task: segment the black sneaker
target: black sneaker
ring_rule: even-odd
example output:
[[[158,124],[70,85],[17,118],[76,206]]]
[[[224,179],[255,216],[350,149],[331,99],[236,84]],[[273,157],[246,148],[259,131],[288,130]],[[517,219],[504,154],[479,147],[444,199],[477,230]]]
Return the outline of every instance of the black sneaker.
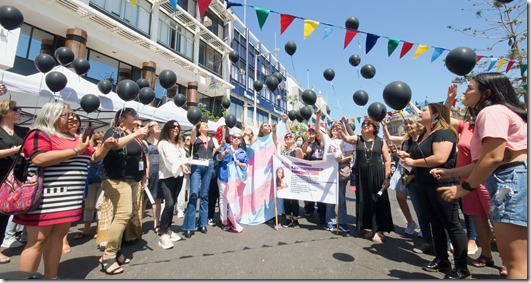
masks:
[[[292,227],[296,228],[300,228],[300,224],[299,224],[298,220],[295,220],[292,222],[294,226]]]
[[[436,257],[433,261],[423,266],[422,269],[426,271],[433,272],[441,272],[446,273],[450,271],[451,269],[451,265],[450,261],[446,260],[442,260]]]
[[[290,227],[294,227],[294,222],[291,220],[285,220],[287,221],[283,223],[282,226],[282,227],[286,228]]]
[[[471,275],[468,269],[464,268],[455,268],[453,269],[445,275],[445,279],[470,279],[471,277]]]

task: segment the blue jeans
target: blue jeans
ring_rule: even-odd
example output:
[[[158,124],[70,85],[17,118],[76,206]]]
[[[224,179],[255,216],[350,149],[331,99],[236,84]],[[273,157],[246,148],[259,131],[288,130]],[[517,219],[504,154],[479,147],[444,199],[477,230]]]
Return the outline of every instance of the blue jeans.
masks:
[[[199,217],[198,221],[199,227],[206,227],[208,220],[208,194],[211,180],[214,169],[214,163],[211,159],[208,166],[196,165],[192,165],[191,168],[190,184],[189,199],[182,228],[183,231],[194,231],[196,228],[196,213],[197,199],[200,198]]]
[[[343,181],[339,181],[338,188],[338,221],[341,226],[347,226],[347,218],[346,195],[346,189],[349,180],[345,180]],[[327,226],[332,227],[336,225],[336,219],[335,204],[326,204],[326,220]]]
[[[424,205],[420,200],[418,195],[420,190],[414,180],[407,186],[407,192],[411,199],[415,212],[417,216],[419,226],[422,233],[423,241],[428,244],[432,244],[433,240],[432,238],[431,227],[427,217],[427,211]]]

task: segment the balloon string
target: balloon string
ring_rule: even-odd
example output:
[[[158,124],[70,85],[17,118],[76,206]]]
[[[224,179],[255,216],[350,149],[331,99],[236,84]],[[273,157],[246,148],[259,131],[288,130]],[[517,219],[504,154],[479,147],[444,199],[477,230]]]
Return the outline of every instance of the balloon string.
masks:
[[[291,58],[291,63],[294,74],[294,77],[297,77],[296,72],[294,65],[294,61],[292,56],[290,56]]]
[[[386,86],[384,84],[374,79],[371,79],[374,81],[379,84],[383,86]]]
[[[33,115],[35,118],[36,114],[36,111],[37,109],[40,96],[39,94],[36,99],[36,102]],[[39,93],[40,93],[42,86],[42,85],[44,79],[44,75],[45,76],[43,72],[42,75],[39,87]]]
[[[335,97],[340,110],[343,111],[340,102],[339,104],[339,100],[335,90],[333,82],[332,81],[330,82],[332,87],[333,91]]]

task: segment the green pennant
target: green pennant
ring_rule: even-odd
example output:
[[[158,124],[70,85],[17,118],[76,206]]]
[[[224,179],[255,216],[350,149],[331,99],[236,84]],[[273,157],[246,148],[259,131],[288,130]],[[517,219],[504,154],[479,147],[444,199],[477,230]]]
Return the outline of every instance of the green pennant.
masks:
[[[521,75],[522,77],[527,70],[527,63],[521,63],[520,67],[521,71]]]
[[[389,38],[388,43],[388,56],[392,56],[391,55],[397,47],[399,45],[400,41],[400,40]]]
[[[257,16],[259,24],[260,29],[262,30],[262,28],[265,23],[270,12],[270,10],[257,7],[255,7],[255,9]]]
[[[524,91],[528,92],[528,86],[529,85],[525,84],[521,86],[526,90]]]

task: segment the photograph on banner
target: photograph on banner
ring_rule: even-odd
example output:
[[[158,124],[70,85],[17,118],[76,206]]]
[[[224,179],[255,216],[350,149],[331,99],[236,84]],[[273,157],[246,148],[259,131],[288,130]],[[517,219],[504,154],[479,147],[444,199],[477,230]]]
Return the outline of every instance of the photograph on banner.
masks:
[[[310,161],[287,156],[275,155],[273,158],[274,186],[277,198],[288,199],[293,199],[309,201],[314,201],[333,204],[337,203],[338,179],[338,164],[334,159],[330,159]]]

